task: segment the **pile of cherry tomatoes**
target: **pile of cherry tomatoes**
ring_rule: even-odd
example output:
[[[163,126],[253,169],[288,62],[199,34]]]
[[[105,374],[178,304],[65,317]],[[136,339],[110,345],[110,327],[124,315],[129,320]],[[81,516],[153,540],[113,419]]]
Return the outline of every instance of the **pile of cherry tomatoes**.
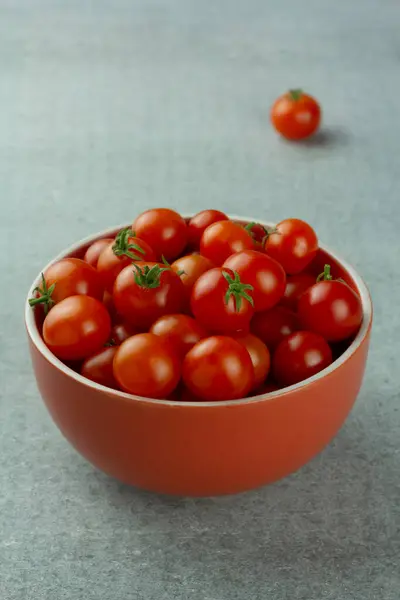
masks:
[[[99,239],[86,249],[84,256],[63,258],[49,267],[29,302],[35,308],[44,341],[55,356],[87,378],[106,386],[144,397],[182,401],[221,401],[264,394],[304,380],[330,365],[332,361],[332,344],[353,338],[363,320],[360,298],[344,281],[333,278],[328,264],[317,280],[308,270],[318,250],[317,236],[311,226],[298,219],[286,219],[273,228],[266,228],[256,223],[243,224],[230,220],[222,211],[204,210],[187,221],[172,209],[150,209],[138,216],[131,228],[122,229],[114,238]]]

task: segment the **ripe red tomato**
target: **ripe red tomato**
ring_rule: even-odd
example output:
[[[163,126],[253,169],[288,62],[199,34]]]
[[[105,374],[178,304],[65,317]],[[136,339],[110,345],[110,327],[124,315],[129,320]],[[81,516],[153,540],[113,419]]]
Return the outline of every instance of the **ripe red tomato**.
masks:
[[[342,280],[332,280],[329,265],[325,265],[324,278],[305,291],[299,300],[298,307],[298,313],[301,323],[304,328],[319,334],[329,341],[336,342],[349,338],[357,332],[361,324],[363,316],[361,302],[358,295]]]
[[[97,268],[97,265],[99,257],[102,252],[109,244],[114,243],[114,239],[110,238],[103,238],[96,241],[90,245],[86,252],[84,256],[84,261],[86,262],[95,268]]]
[[[286,276],[284,271],[280,264],[265,254],[254,250],[246,250],[232,255],[223,263],[223,268],[228,268],[238,273],[242,281],[252,286],[253,288],[251,295],[253,299],[255,312],[267,310],[277,304],[284,294],[286,282]]]
[[[254,316],[251,322],[251,331],[265,343],[270,350],[274,350],[281,341],[287,336],[298,330],[300,327],[298,318],[296,314],[285,307],[276,306],[267,311],[258,313]]]
[[[193,287],[191,298],[191,310],[196,319],[209,331],[220,333],[230,333],[244,330],[248,332],[250,320],[254,312],[252,296],[252,286],[240,282],[239,276],[229,269],[221,268],[214,268],[201,275]]]
[[[311,332],[303,331],[298,331],[285,338],[276,349],[272,361],[274,378],[282,385],[287,386],[295,384],[312,376],[324,369],[332,363],[332,352],[327,342],[319,335]]]
[[[273,232],[269,234],[265,244],[265,249],[266,253],[280,263],[287,274],[295,274],[305,269],[315,256],[318,249],[318,239],[313,229],[304,221],[297,219],[286,219],[278,224]]]
[[[174,348],[178,356],[183,359],[189,350],[199,341],[207,336],[207,333],[203,326],[190,316],[179,314],[170,314],[159,318],[150,328],[150,332],[167,340]]]
[[[145,261],[155,261],[156,257],[154,252],[147,242],[142,239],[133,236],[131,228],[126,228],[117,235],[115,240],[110,243],[100,254],[97,264],[97,269],[101,276],[104,286],[108,291],[112,291],[115,280],[118,274],[127,266],[134,262]]]
[[[46,315],[51,307],[70,296],[79,295],[87,295],[97,299],[102,299],[104,290],[101,279],[95,269],[83,260],[72,258],[64,258],[50,266],[42,277],[42,287],[38,286],[35,290],[34,297],[29,300],[29,304],[33,307],[39,304],[43,304]]]
[[[211,260],[214,264],[218,266],[222,265],[229,256],[237,252],[254,248],[254,242],[249,232],[245,230],[242,226],[232,221],[219,221],[209,226],[204,232],[200,241],[200,253]]]
[[[168,344],[153,333],[142,333],[129,338],[118,347],[114,360],[114,376],[123,390],[130,393],[149,398],[165,399],[171,394],[178,384],[180,379],[180,362],[174,351]]]
[[[48,347],[58,358],[66,360],[78,360],[83,359],[97,352],[108,340],[111,328],[110,316],[102,303],[94,298],[82,295],[76,295],[66,298],[53,307],[44,320],[43,329],[43,338]]]
[[[130,337],[138,333],[132,326],[124,322],[114,324],[111,330],[109,342],[113,345],[117,346]]]
[[[190,254],[182,257],[176,260],[171,266],[174,271],[179,274],[185,289],[186,304],[185,308],[189,310],[191,292],[194,284],[202,274],[214,267],[213,263],[208,259],[198,254]]]
[[[229,220],[229,217],[222,212],[217,210],[209,209],[200,212],[190,219],[188,225],[188,238],[189,246],[193,249],[199,249],[200,245],[200,240],[206,228],[210,225],[216,222],[221,221]]]
[[[297,311],[298,301],[301,295],[316,282],[316,278],[308,273],[301,273],[287,277],[285,292],[279,304],[291,310]]]
[[[321,110],[317,101],[312,97],[302,92],[302,90],[291,90],[276,100],[271,109],[271,121],[276,130],[284,137],[290,140],[299,140],[310,136],[318,129],[321,118]]]
[[[236,336],[235,339],[245,347],[249,354],[253,365],[254,373],[254,381],[252,389],[256,389],[264,383],[268,375],[270,368],[270,353],[266,345],[258,338],[254,335],[249,334]]]
[[[184,220],[178,213],[173,210],[165,208],[147,210],[137,217],[133,225],[133,229],[139,237],[147,242],[155,251],[157,260],[164,258],[169,261],[176,259],[184,250],[188,241],[188,229]]]
[[[105,347],[86,359],[82,365],[81,370],[81,375],[97,383],[114,389],[118,389],[118,385],[113,374],[113,362],[117,349],[116,347]]]
[[[184,359],[182,373],[184,383],[195,396],[205,400],[218,401],[244,398],[253,387],[254,379],[254,368],[248,352],[245,347],[233,338],[222,336],[213,336],[200,341],[190,350]]]
[[[147,330],[161,316],[168,314],[180,313],[185,301],[184,287],[180,278],[171,268],[152,262],[142,262],[124,268],[116,279],[113,290],[113,301],[119,315],[127,322],[142,331]]]
[[[262,225],[258,223],[254,222],[250,222],[244,227],[246,231],[248,231],[256,244],[256,248],[259,249],[259,246],[263,247],[268,234],[268,230]]]

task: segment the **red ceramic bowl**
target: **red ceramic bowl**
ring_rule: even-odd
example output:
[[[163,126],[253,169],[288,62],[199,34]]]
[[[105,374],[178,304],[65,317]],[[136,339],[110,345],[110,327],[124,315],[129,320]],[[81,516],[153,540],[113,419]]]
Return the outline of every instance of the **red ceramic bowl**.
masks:
[[[362,382],[367,356],[372,320],[372,305],[367,288],[354,269],[326,248],[322,248],[313,264],[316,273],[320,271],[326,261],[334,265],[336,274],[348,282],[360,295],[363,308],[363,323],[356,337],[344,352],[332,365],[308,380],[268,395],[232,401],[192,403],[149,399],[112,390],[87,380],[60,362],[44,344],[33,313],[26,302],[25,318],[34,370],[40,392],[53,419],[65,437],[91,463],[108,474],[124,482],[155,492],[188,496],[205,496],[237,493],[270,483],[300,468],[325,447],[341,427],[354,403]],[[118,230],[114,228],[92,236],[72,246],[54,260],[69,256],[82,257],[89,244],[99,238],[112,236]],[[29,298],[39,282],[38,275],[29,292]]]

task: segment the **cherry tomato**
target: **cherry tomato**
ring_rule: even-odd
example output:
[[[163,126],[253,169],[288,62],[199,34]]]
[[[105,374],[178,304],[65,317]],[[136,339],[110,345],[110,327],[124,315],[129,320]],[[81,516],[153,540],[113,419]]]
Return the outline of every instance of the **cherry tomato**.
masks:
[[[302,90],[291,90],[276,100],[271,109],[271,121],[276,130],[284,137],[290,140],[299,140],[310,136],[318,129],[321,118],[321,110],[317,101],[312,97],[302,92]]]
[[[280,302],[280,305],[292,310],[297,311],[298,301],[301,295],[316,282],[316,278],[308,273],[301,273],[287,277],[286,286],[284,295]]]
[[[183,358],[192,347],[199,341],[207,336],[207,333],[203,326],[190,316],[179,314],[170,314],[159,318],[150,328],[150,332],[167,340],[174,348],[178,356]]]
[[[105,347],[86,359],[82,365],[81,370],[81,375],[97,383],[114,389],[118,389],[118,385],[114,377],[113,370],[113,362],[117,349],[116,347]]]
[[[168,397],[178,385],[180,378],[180,362],[173,349],[164,340],[152,333],[142,333],[129,338],[118,347],[114,360],[114,375],[120,386],[124,391],[141,396],[160,399]]]
[[[100,255],[97,264],[97,269],[101,276],[104,286],[108,291],[112,291],[115,280],[118,274],[127,266],[134,262],[143,261],[155,261],[156,257],[154,252],[147,242],[139,238],[133,236],[131,228],[126,228],[117,235],[115,240],[106,247]]]
[[[68,297],[76,295],[87,295],[98,299],[102,299],[104,290],[101,279],[94,268],[84,261],[76,258],[65,258],[58,261],[49,267],[44,275],[42,273],[42,285],[36,288],[34,297],[30,299],[29,304],[33,307],[39,304],[43,304],[46,314],[51,307]]]
[[[262,225],[258,223],[254,222],[250,222],[244,227],[246,231],[248,231],[256,244],[257,250],[259,246],[263,247],[265,242],[266,237],[268,234],[268,230]]]
[[[266,253],[280,263],[287,274],[295,274],[305,269],[315,256],[318,249],[318,239],[313,229],[304,221],[297,219],[287,219],[277,224],[274,232],[269,234],[265,244],[265,249]]]
[[[257,313],[251,321],[251,331],[265,343],[270,350],[274,350],[279,343],[287,336],[298,330],[300,327],[297,315],[284,307],[276,306],[268,311]]]
[[[130,337],[138,333],[132,326],[125,322],[113,324],[110,335],[110,340],[109,338],[110,343],[116,346],[119,345],[124,341]]]
[[[103,299],[103,303],[104,305],[107,309],[110,315],[112,322],[115,323],[120,321],[120,319],[117,314],[113,301],[112,294],[106,290],[104,292]]]
[[[202,274],[214,267],[213,263],[208,259],[198,254],[190,254],[182,257],[176,260],[171,266],[174,271],[179,274],[185,289],[187,302],[187,306],[189,306],[192,289],[194,284]]]
[[[282,385],[287,386],[295,384],[312,376],[324,369],[332,363],[332,352],[327,342],[319,335],[311,332],[303,331],[298,331],[285,338],[276,349],[272,361],[274,378]]]
[[[43,326],[43,338],[48,347],[58,358],[66,360],[77,360],[86,358],[102,348],[109,338],[111,327],[110,316],[102,303],[94,298],[82,295],[74,295],[63,300],[53,307],[46,317]]]
[[[86,252],[84,256],[84,261],[86,262],[95,268],[97,268],[98,259],[103,250],[109,245],[114,242],[114,238],[103,238],[96,241],[90,245]]]
[[[324,278],[304,292],[298,302],[298,313],[301,323],[304,328],[319,334],[329,341],[336,342],[349,338],[358,331],[363,318],[361,302],[358,295],[342,280],[332,280],[330,273],[330,266],[326,264],[323,276]]]
[[[222,336],[213,336],[200,341],[190,350],[184,359],[182,373],[184,383],[194,395],[205,400],[218,401],[244,398],[252,388],[254,381],[254,368],[248,352],[244,346],[233,338]]]
[[[244,229],[241,225],[232,221],[219,221],[209,226],[204,232],[200,241],[200,253],[211,260],[214,264],[218,266],[222,265],[229,256],[237,252],[254,248],[254,242],[249,232]]]
[[[155,251],[157,260],[164,258],[169,261],[175,260],[180,255],[187,245],[188,237],[188,229],[184,220],[178,213],[173,210],[165,208],[147,210],[137,217],[133,225],[133,229],[139,237],[147,242]]]
[[[229,269],[221,268],[214,268],[201,275],[193,287],[191,298],[191,310],[196,319],[209,331],[220,333],[230,333],[243,330],[248,332],[250,320],[254,312],[252,296],[252,286],[242,283],[238,275]]]
[[[210,225],[216,222],[221,221],[229,220],[229,217],[222,212],[217,210],[209,209],[200,212],[190,219],[188,225],[188,236],[189,246],[193,249],[199,249],[200,245],[200,240],[206,228]]]
[[[251,295],[253,299],[255,311],[262,311],[267,310],[277,304],[284,294],[286,282],[286,276],[284,271],[280,264],[265,254],[254,250],[246,250],[232,255],[224,262],[223,268],[228,268],[238,273],[242,281],[252,286],[253,288]]]
[[[254,378],[253,389],[257,388],[264,383],[268,375],[270,368],[270,353],[266,345],[258,338],[254,335],[249,334],[245,335],[235,336],[235,339],[245,347],[249,354],[254,368]]]
[[[113,299],[117,312],[125,321],[142,331],[147,329],[161,316],[168,314],[180,313],[185,301],[184,287],[180,278],[171,268],[152,262],[144,262],[125,267],[116,279],[113,290]]]

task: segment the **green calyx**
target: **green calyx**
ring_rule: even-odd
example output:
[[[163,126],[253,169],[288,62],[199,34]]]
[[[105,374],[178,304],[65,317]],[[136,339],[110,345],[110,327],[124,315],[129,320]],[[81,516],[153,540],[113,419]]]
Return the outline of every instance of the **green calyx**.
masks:
[[[262,228],[264,234],[261,240],[261,244],[264,245],[270,235],[274,233],[279,233],[277,229],[273,227],[270,231],[267,228],[260,224],[255,222],[250,222],[243,228],[250,234],[253,239],[255,239],[255,235],[253,231],[253,227],[257,226]]]
[[[44,304],[44,311],[45,315],[47,315],[52,306],[55,304],[54,300],[52,298],[52,294],[57,284],[53,283],[50,287],[48,287],[43,272],[41,275],[42,283],[42,287],[39,286],[34,289],[34,293],[39,294],[29,299],[29,303],[30,307],[34,308],[37,304]]]
[[[236,312],[240,312],[242,305],[243,299],[247,300],[254,307],[254,302],[252,297],[246,291],[253,291],[253,286],[249,284],[242,283],[239,274],[235,271],[233,271],[234,275],[233,279],[227,271],[221,271],[224,277],[228,284],[228,288],[225,295],[225,303],[228,304],[231,296],[233,296],[235,304],[235,308]]]
[[[142,267],[134,263],[135,272],[134,270],[134,279],[136,284],[140,287],[147,289],[154,289],[160,286],[160,279],[162,272],[170,270],[170,267],[162,267],[158,264],[153,265],[155,266],[150,267],[146,265]]]
[[[300,89],[291,89],[293,90],[289,90],[288,94],[291,100],[295,101],[299,101],[303,95],[303,91]]]
[[[129,240],[135,236],[135,235],[131,228],[128,227],[120,231],[115,238],[115,242],[112,248],[113,251],[116,256],[126,256],[132,260],[142,260],[145,252],[139,245],[129,241]]]
[[[331,268],[329,264],[325,264],[324,267],[324,271],[319,275],[318,276],[316,281],[318,282],[323,281],[330,281],[333,279],[331,273]]]

